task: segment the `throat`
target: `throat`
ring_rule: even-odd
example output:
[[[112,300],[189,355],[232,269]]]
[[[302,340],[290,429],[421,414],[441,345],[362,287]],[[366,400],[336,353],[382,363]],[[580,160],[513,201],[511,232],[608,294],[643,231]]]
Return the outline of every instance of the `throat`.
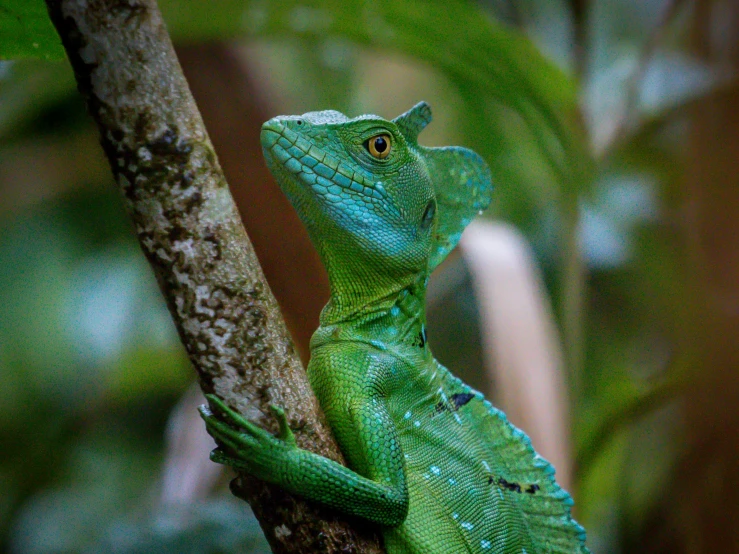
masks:
[[[421,278],[402,289],[346,311],[339,309],[339,305],[333,295],[321,315],[321,330],[331,330],[332,337],[353,340],[361,340],[386,347],[397,346],[410,346],[425,350],[427,346],[425,301],[427,278]]]

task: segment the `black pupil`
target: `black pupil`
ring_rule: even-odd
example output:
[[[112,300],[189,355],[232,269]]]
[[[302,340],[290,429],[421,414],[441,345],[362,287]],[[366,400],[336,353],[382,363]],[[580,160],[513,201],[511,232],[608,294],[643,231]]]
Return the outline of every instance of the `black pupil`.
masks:
[[[375,149],[378,153],[382,153],[386,150],[388,145],[386,140],[385,138],[381,136],[382,137],[377,137],[374,142]]]

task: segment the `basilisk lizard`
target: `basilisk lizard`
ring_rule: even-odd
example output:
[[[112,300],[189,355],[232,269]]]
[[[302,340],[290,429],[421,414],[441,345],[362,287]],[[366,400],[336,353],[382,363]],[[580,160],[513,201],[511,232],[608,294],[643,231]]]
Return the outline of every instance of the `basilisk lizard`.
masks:
[[[307,498],[380,525],[388,553],[424,554],[473,552],[502,554],[585,553],[584,530],[570,517],[571,497],[555,483],[553,467],[536,454],[525,434],[511,425],[504,414],[434,360],[426,340],[424,299],[429,275],[457,243],[465,226],[490,203],[492,186],[489,168],[475,152],[459,147],[429,148],[418,145],[417,135],[432,120],[429,105],[422,102],[392,121],[368,114],[351,120],[334,110],[273,118],[262,126],[261,140],[267,164],[307,228],[329,274],[332,294],[311,342],[309,380],[350,467],[298,448],[282,408],[272,407],[281,429],[277,437],[238,415],[212,394],[201,412],[208,430],[220,446],[210,455],[214,461],[235,467]]]

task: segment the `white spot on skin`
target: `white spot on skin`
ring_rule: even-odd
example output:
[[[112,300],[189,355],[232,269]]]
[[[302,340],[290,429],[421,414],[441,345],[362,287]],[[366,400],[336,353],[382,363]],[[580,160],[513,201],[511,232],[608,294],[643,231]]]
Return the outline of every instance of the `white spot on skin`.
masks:
[[[484,460],[481,461],[483,462],[481,462],[486,471],[490,472],[491,470],[491,469],[488,463]]]
[[[491,548],[491,542],[487,540],[481,540],[481,548],[483,549],[487,549]],[[526,551],[524,549],[524,554],[525,554]]]
[[[437,466],[432,466],[431,465],[430,470],[433,474],[437,476],[440,475],[441,471],[439,467]]]
[[[453,413],[454,417],[457,423],[461,425],[462,423],[462,421],[460,417],[457,413]]]
[[[463,522],[459,525],[466,530],[471,531],[474,527],[474,525],[472,523],[468,522]]]
[[[414,426],[417,428],[419,428],[421,424],[420,421],[414,421]]]
[[[457,513],[453,513],[452,516],[454,520],[455,518],[455,520],[459,518],[459,514]]]
[[[408,420],[409,419],[413,416],[412,415],[410,411],[407,411],[404,415],[404,419]]]
[[[374,340],[370,340],[370,344],[379,350],[383,351],[387,350],[387,349],[384,343],[380,341]]]
[[[449,484],[453,486],[457,484],[456,480],[453,478],[449,478],[448,481]]]

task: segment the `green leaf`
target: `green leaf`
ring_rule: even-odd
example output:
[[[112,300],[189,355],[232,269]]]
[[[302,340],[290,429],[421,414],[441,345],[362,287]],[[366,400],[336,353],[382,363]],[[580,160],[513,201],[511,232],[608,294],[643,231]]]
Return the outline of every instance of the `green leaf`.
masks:
[[[0,0],[0,59],[38,58],[51,60],[64,58],[64,52],[59,38],[49,18],[44,0]]]

